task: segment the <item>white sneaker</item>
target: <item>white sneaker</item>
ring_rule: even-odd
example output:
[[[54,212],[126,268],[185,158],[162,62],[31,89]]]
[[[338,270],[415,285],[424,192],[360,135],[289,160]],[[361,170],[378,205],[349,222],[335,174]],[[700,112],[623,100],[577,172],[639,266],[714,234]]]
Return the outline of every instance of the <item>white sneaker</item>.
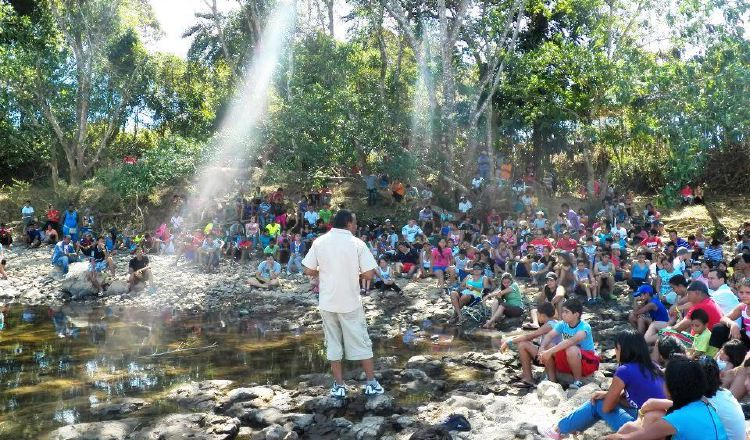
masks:
[[[381,394],[385,393],[383,388],[377,381],[377,380],[372,381],[374,382],[368,382],[365,387],[364,392],[365,396],[372,396]]]
[[[342,399],[346,398],[347,391],[345,386],[334,383],[332,387],[329,392],[330,396],[335,398]]]

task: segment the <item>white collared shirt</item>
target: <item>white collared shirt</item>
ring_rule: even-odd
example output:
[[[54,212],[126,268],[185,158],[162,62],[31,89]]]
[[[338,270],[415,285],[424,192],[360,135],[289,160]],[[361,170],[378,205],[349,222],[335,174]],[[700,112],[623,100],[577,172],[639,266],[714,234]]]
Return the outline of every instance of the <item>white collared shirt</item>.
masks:
[[[355,310],[361,306],[359,277],[361,273],[376,269],[377,264],[372,254],[365,243],[358,238],[354,237],[350,231],[333,227],[330,231],[314,240],[309,251],[302,262],[305,267],[319,271],[319,308],[325,311],[337,313],[347,313]]]

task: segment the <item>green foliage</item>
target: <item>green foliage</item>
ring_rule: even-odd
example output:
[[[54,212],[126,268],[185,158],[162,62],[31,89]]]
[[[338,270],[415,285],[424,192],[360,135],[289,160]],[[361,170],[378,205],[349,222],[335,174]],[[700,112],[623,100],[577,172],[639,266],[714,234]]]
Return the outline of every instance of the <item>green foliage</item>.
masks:
[[[118,166],[101,168],[94,179],[124,199],[147,195],[160,186],[177,182],[188,178],[194,174],[197,168],[205,157],[205,144],[174,136],[159,139],[154,148],[146,151],[136,164],[132,165],[122,164]]]

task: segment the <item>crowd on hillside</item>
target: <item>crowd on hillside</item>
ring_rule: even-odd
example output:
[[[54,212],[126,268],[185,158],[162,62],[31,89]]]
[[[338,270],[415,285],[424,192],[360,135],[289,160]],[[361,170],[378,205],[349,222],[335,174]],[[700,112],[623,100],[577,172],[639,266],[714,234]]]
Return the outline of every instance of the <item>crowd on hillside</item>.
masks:
[[[523,368],[517,386],[535,387],[532,365],[545,367],[544,380],[557,380],[560,373],[572,375],[572,389],[600,368],[590,325],[581,319],[585,307],[595,314],[599,303],[621,294],[632,296],[632,331],[617,336],[616,353],[619,365],[609,390],[596,393],[588,404],[542,432],[552,438],[584,430],[602,418],[616,433],[614,438],[744,439],[744,417],[738,401],[750,390],[747,368],[750,336],[750,221],[744,224],[733,243],[706,236],[700,227],[684,238],[662,222],[661,214],[651,203],[636,208],[633,192],[618,194],[612,186],[597,191],[603,200],[597,210],[573,209],[567,202],[555,207],[540,207],[533,184],[512,184],[514,199],[511,212],[479,211],[473,203],[486,181],[479,175],[472,183],[472,192],[461,197],[456,206],[437,208],[429,184],[421,190],[383,176],[364,176],[370,206],[382,202],[384,190],[397,203],[409,202],[417,206],[410,220],[400,225],[389,219],[360,222],[356,235],[365,242],[378,263],[373,280],[363,276],[360,293],[367,296],[372,290],[401,292],[400,284],[434,277],[453,313],[452,322],[460,326],[468,319],[480,319],[485,328],[493,328],[509,317],[526,317],[526,334],[506,340],[502,347],[517,350]],[[170,255],[205,272],[215,272],[222,262],[257,262],[256,274],[247,282],[249,288],[274,289],[282,277],[303,273],[302,260],[314,239],[329,230],[335,211],[327,187],[290,201],[282,188],[265,194],[258,186],[254,191],[242,192],[233,200],[194,212],[178,194],[172,200],[171,217],[152,232],[101,227],[87,208],[81,212],[71,205],[63,213],[48,204],[43,223],[29,200],[21,209],[22,238],[27,246],[51,245],[51,263],[66,273],[72,261],[89,261],[89,278],[99,290],[107,289],[97,273],[118,274],[112,255],[118,252],[133,254],[128,267],[128,281],[131,291],[152,280],[148,255]],[[13,230],[0,224],[0,249],[13,245]],[[689,189],[681,191],[684,203],[702,203],[702,196]],[[7,277],[3,258],[0,276]],[[529,302],[530,289],[539,290]]]

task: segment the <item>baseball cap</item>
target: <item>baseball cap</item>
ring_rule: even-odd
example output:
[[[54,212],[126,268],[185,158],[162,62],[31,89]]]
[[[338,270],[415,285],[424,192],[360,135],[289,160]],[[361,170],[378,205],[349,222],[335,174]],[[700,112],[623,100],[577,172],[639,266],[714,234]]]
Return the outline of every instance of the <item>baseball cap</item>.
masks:
[[[688,249],[684,247],[680,247],[676,250],[676,254],[679,255],[683,255],[688,253]]]
[[[645,284],[639,287],[635,292],[633,292],[632,296],[636,298],[640,296],[645,293],[647,293],[653,295],[654,291],[651,285]]]
[[[553,272],[549,272],[545,277],[547,280],[554,279],[552,280],[556,280],[558,279],[557,275]]]

